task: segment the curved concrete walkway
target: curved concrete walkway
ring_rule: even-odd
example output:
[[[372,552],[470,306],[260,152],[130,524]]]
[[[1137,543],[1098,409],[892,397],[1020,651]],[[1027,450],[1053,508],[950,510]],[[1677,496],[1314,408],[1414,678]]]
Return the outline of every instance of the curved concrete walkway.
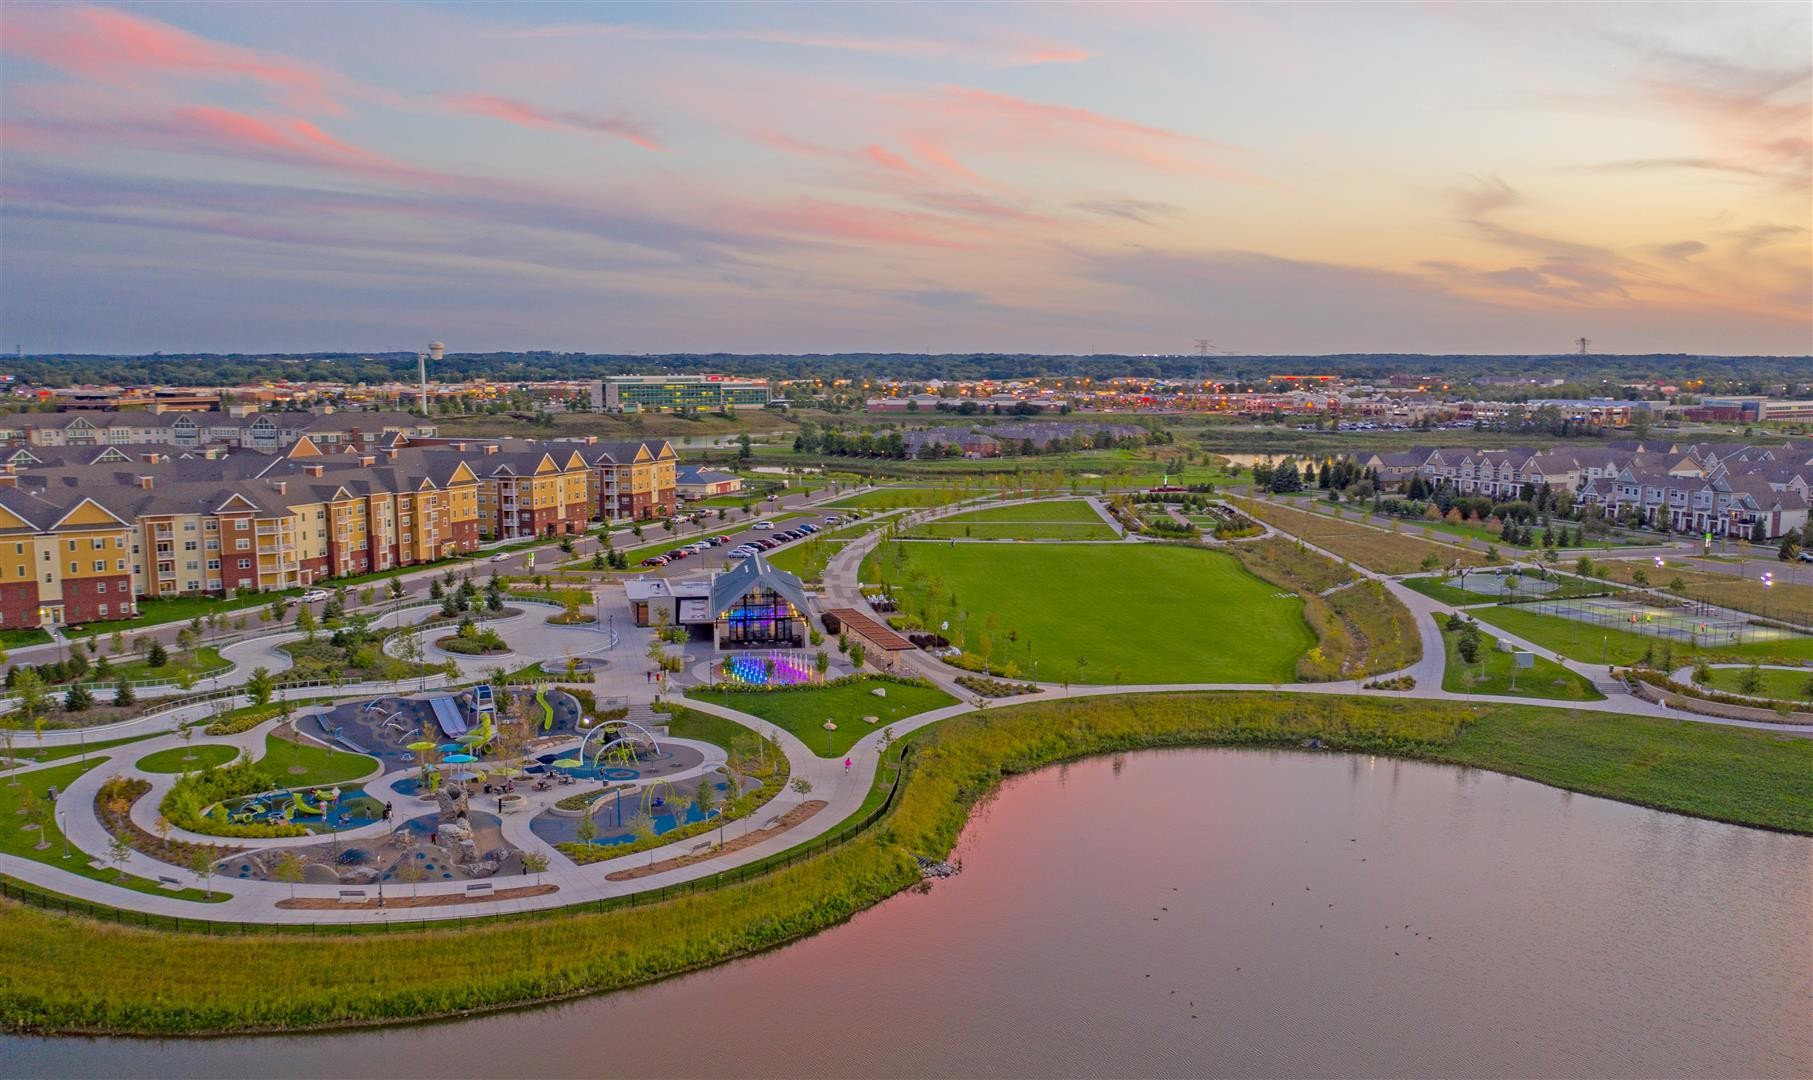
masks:
[[[877,772],[884,730],[868,732],[847,753],[850,763],[814,756],[798,738],[746,713],[684,698],[688,707],[738,723],[761,735],[776,735],[796,777],[811,782],[810,798],[826,800],[828,807],[788,831],[724,856],[631,881],[608,882],[608,873],[648,863],[646,852],[579,867],[558,856],[543,879],[559,887],[552,893],[522,899],[408,909],[398,916],[407,921],[452,919],[559,906],[623,895],[705,877],[785,851],[837,828],[862,806]],[[1412,612],[1423,648],[1419,661],[1399,673],[1415,676],[1418,686],[1409,692],[1366,691],[1355,681],[1286,685],[1213,683],[1063,686],[1044,682],[1037,693],[1003,701],[1003,705],[1058,698],[1189,691],[1249,691],[1401,697],[1473,703],[1534,704],[1581,711],[1654,716],[1813,735],[1813,727],[1731,721],[1672,710],[1633,697],[1592,667],[1576,663],[1494,628],[1499,637],[1559,663],[1609,692],[1605,702],[1566,702],[1453,693],[1440,689],[1445,653],[1434,617],[1455,610],[1379,574],[1353,566],[1360,576],[1379,581]],[[160,896],[129,893],[31,861],[0,855],[0,864],[8,873],[55,890],[101,902],[189,918],[301,923],[385,921],[389,911],[360,909],[282,910],[273,905],[291,894],[289,885],[232,880],[227,902],[204,906]],[[856,578],[862,557],[884,540],[880,529],[845,546],[826,567],[825,593],[833,606],[863,606]],[[68,815],[72,843],[91,853],[105,850],[106,833],[90,812]],[[975,703],[963,701],[890,724],[895,737],[976,710]],[[959,672],[921,653],[908,653],[908,666],[961,697],[967,694],[953,683]],[[136,760],[149,752],[183,744],[173,733],[99,753],[107,758]],[[799,804],[803,798],[789,787],[742,825],[744,831]],[[527,828],[532,813],[504,817],[512,842],[526,850],[548,850]],[[170,867],[135,853],[127,869],[143,877],[172,876]],[[94,784],[74,783],[59,801],[59,810],[77,811],[84,792],[91,808]],[[634,689],[635,664],[603,672],[599,678],[623,689]],[[962,509],[949,507],[903,515],[903,523],[934,519]],[[296,895],[336,898],[338,886],[297,886]],[[419,886],[422,893],[463,894],[465,882]],[[265,725],[250,732],[221,741],[262,741]],[[106,766],[85,773],[83,780],[113,774]],[[1342,561],[1327,551],[1305,544],[1321,554]]]

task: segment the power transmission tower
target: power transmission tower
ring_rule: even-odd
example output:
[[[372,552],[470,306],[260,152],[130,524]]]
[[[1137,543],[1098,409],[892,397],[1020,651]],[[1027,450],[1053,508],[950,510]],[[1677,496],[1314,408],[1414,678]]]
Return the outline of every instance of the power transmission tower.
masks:
[[[1589,338],[1582,337],[1577,339],[1575,343],[1578,347],[1578,354],[1583,356],[1587,354],[1591,343]]]
[[[1213,345],[1211,339],[1202,338],[1204,339],[1196,339],[1195,347],[1197,355],[1206,357],[1211,352]]]

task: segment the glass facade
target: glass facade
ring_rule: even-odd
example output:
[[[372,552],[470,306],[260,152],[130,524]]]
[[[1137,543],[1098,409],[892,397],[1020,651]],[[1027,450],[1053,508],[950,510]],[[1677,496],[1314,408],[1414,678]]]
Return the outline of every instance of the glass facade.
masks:
[[[804,617],[790,602],[773,590],[758,587],[751,590],[717,616],[717,635],[719,648],[737,648],[779,645],[804,645],[806,634]]]
[[[692,376],[677,376],[669,378],[643,377],[623,377],[604,380],[604,407],[611,411],[716,411],[733,408],[765,406],[769,400],[767,384],[744,380],[720,379]]]

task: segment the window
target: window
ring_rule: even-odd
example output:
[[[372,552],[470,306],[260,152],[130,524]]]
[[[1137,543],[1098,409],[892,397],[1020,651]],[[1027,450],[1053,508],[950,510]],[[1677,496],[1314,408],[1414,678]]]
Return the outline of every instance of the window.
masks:
[[[197,542],[192,540],[184,541],[184,551],[193,551],[197,550]]]
[[[102,603],[97,606],[97,614],[102,617],[106,617],[109,613],[109,605],[105,603]]]
[[[247,519],[241,518],[235,520],[234,526],[236,531],[243,531],[247,529],[248,523]]]
[[[95,550],[100,550],[104,548],[105,544],[105,539],[101,537],[95,537],[91,539],[91,547]]]
[[[191,520],[184,523],[184,531],[191,532],[196,531],[195,522]]]
[[[211,518],[205,522],[205,530],[209,532],[214,532],[218,531],[218,521]]]
[[[69,564],[69,574],[74,575],[79,573],[79,563],[75,561],[71,561]]]
[[[198,562],[195,560],[188,560],[185,565],[187,570],[194,571],[198,569]]]
[[[244,570],[250,568],[250,560],[248,559],[242,558],[237,560],[238,569]]]
[[[107,564],[105,560],[95,560],[93,564],[95,572],[100,573],[104,573],[106,569]]]
[[[216,571],[220,569],[220,559],[210,559],[207,563],[207,568],[211,571]]]
[[[105,580],[97,583],[96,590],[97,594],[105,594],[108,590],[108,584]]]
[[[67,540],[69,552],[73,552],[77,550],[77,542],[73,539],[72,539],[68,541]]]
[[[235,541],[235,550],[245,551],[249,549],[250,543],[246,538],[237,538]]]
[[[126,571],[126,561],[124,558],[116,559],[116,569],[121,572]]]

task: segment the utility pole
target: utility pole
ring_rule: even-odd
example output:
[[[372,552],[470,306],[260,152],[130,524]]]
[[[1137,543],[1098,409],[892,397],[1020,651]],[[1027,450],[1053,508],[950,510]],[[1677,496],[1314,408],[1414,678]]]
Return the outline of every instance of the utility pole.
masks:
[[[1197,355],[1207,357],[1213,346],[1211,339],[1204,338],[1196,339],[1195,346]]]

